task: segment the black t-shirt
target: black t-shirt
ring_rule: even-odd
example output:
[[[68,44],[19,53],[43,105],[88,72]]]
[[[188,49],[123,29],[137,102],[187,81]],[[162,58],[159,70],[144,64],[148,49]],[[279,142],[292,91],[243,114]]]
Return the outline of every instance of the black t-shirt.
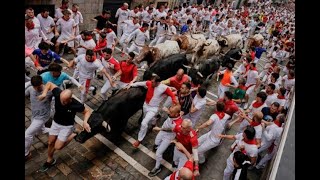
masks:
[[[54,121],[59,124],[62,125],[66,126],[73,125],[74,123],[75,116],[77,112],[83,112],[85,108],[84,105],[73,98],[72,97],[72,102],[65,106],[61,104],[60,99],[60,95],[62,91],[62,90],[57,87],[52,90],[52,93],[55,98],[55,108]]]
[[[178,92],[178,99],[181,106],[181,111],[185,112],[184,113],[184,115],[188,114],[193,100],[191,94],[188,95],[183,97],[181,96],[180,89]]]
[[[100,30],[102,30],[105,26],[105,25],[108,20],[107,18],[104,18],[100,15],[93,18],[97,20],[97,23],[96,28]]]
[[[272,121],[274,121],[279,113],[277,112],[271,114],[270,111],[270,107],[264,107],[264,109],[263,107],[261,111],[263,114],[263,119],[267,121],[269,121],[271,120],[268,120],[268,116],[271,116],[272,118],[271,122]]]

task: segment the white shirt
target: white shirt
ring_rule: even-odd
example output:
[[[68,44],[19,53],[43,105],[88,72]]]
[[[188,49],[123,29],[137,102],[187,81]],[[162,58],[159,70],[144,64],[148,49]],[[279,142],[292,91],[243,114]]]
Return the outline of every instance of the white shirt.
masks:
[[[165,11],[159,12],[159,10],[156,10],[155,15],[154,13],[155,17],[155,18],[160,19],[162,17],[166,17],[167,15],[167,13]]]
[[[80,23],[83,23],[83,17],[80,11],[75,12],[77,13],[72,12],[71,17],[71,18],[75,20],[76,26],[79,26]]]
[[[244,146],[244,148],[246,152],[246,154],[250,157],[257,157],[258,155],[258,150],[257,145],[253,144],[248,144],[244,142],[243,137],[243,133],[241,133],[236,135],[235,134],[237,146],[235,148],[233,152],[239,151],[241,146]]]
[[[126,25],[124,29],[124,34],[126,35],[130,35],[130,33],[131,33],[135,30],[139,28],[140,28],[140,27],[139,23],[134,24],[133,21],[134,20],[125,20],[124,22]]]
[[[273,93],[273,94],[267,96],[267,100],[266,98],[265,103],[268,107],[269,106],[274,102],[276,101],[278,94],[277,93]]]
[[[45,40],[47,40],[46,36],[44,34],[40,29],[36,28],[35,28],[31,30],[28,30],[25,26],[25,45],[29,48],[38,49],[38,45],[39,45],[42,39]]]
[[[40,29],[41,25],[39,19],[37,17],[33,17],[32,20],[35,26],[34,28]]]
[[[118,18],[118,24],[119,24],[124,21],[129,19],[129,10],[127,9],[128,10],[123,10],[120,8],[119,7],[116,13],[115,17]]]
[[[59,18],[63,17],[62,10],[60,7],[58,8],[56,8],[55,11],[54,17],[57,19],[61,19]],[[67,10],[69,10],[72,15],[72,10],[68,8]]]
[[[294,86],[295,82],[295,78],[291,79],[288,79],[288,75],[286,75],[281,79],[284,80],[284,88],[288,91],[290,91],[293,86]]]
[[[256,84],[257,80],[258,77],[259,79],[258,71],[254,70],[249,70],[247,73],[247,81],[245,85],[247,88],[249,85]]]
[[[142,21],[148,23],[150,23],[152,18],[153,18],[153,13],[150,14],[146,11],[145,10],[142,14]]]
[[[129,19],[133,19],[131,18],[135,17],[139,18],[141,16],[141,12],[139,10],[136,14],[134,11],[135,10],[131,10],[129,13]]]
[[[266,127],[263,131],[261,142],[261,146],[266,144],[271,145],[276,139],[277,138],[281,137],[281,135],[283,128],[278,126],[274,123]]]
[[[47,18],[43,18],[40,13],[39,15],[38,13],[37,17],[40,23],[40,26],[42,31],[46,36],[48,39],[52,39],[54,36],[54,35],[53,31],[49,32],[50,29],[51,31],[51,28],[55,26],[55,23],[52,17],[48,16]]]
[[[192,112],[194,113],[189,112],[189,115],[192,117],[199,117],[204,109],[205,109],[206,101],[205,97],[203,98],[202,98],[197,94],[194,98],[192,102],[192,103],[197,110],[198,111]]]
[[[93,39],[87,40],[83,40],[81,37],[81,35],[79,35],[75,38],[77,38],[80,46],[83,46],[89,49],[93,50],[95,48],[96,44],[94,40]],[[85,54],[87,50],[87,49],[80,47],[78,47],[77,50],[78,50],[77,54],[78,56],[82,54]]]
[[[111,47],[115,44],[115,40],[117,39],[117,37],[114,31],[109,32],[111,33],[106,33],[107,47],[108,48],[113,48]]]
[[[86,56],[87,55],[83,54],[81,55],[80,55],[75,58],[75,62],[77,63],[77,67],[79,68],[79,77],[85,79],[92,79],[94,76],[95,71],[101,71],[104,67],[102,65],[100,60],[96,59],[96,60],[92,62],[88,62],[85,58]]]
[[[209,134],[210,139],[214,142],[219,142],[220,140],[221,139],[217,136],[222,133],[225,127],[225,125],[227,121],[230,117],[231,116],[225,113],[224,117],[221,119],[219,118],[217,114],[212,114],[209,119],[213,122],[210,132],[210,136]]]
[[[132,38],[135,37],[134,42],[139,46],[144,46],[146,41],[149,41],[150,37],[149,32],[148,30],[144,32],[143,33],[140,29],[136,29],[136,30],[132,32],[129,36],[127,40],[130,41],[131,41]]]
[[[175,26],[173,25],[168,28],[167,39],[171,39],[172,36],[178,33],[177,32],[177,31]]]
[[[75,35],[71,33],[74,31],[73,30],[73,29],[76,25],[74,20],[70,18],[68,21],[66,21],[62,18],[60,18],[56,23],[57,26],[61,26],[61,33],[60,35],[62,39],[70,39],[72,35],[73,36]]]

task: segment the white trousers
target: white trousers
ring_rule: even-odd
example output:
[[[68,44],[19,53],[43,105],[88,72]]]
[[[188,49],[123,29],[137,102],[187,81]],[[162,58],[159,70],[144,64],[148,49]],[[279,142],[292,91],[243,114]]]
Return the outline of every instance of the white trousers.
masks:
[[[125,40],[130,36],[126,34],[123,34],[120,39],[119,42],[119,43],[122,47],[123,48],[123,52],[128,53],[127,50],[127,43],[126,45]]]
[[[227,164],[225,170],[224,168],[224,173],[223,180],[230,180],[230,176],[232,175],[234,169],[233,158],[233,153],[231,154],[230,155],[227,160]]]
[[[34,136],[40,133],[47,133],[49,128],[47,128],[46,129],[45,124],[49,119],[49,118],[47,119],[31,119],[31,123],[29,127],[26,129],[25,134],[25,156],[29,154],[30,148],[32,144]]]
[[[120,39],[122,35],[125,24],[126,23],[118,23],[117,30],[117,35],[118,39]]]
[[[222,99],[224,96],[224,92],[229,90],[229,87],[225,86],[220,83],[219,82],[218,91],[218,95],[219,99]]]
[[[278,146],[275,145],[272,152],[271,153],[267,153],[259,162],[256,166],[257,169],[259,169],[263,168],[267,165],[268,161],[272,159],[274,155],[277,151],[278,150]]]
[[[149,46],[154,46],[160,43],[162,43],[166,40],[166,36],[158,36],[158,35],[154,38],[156,39],[154,39],[150,42]]]
[[[81,89],[81,103],[84,103],[87,99],[87,95],[89,90],[93,90],[94,88],[95,87],[90,87],[91,82],[91,80],[83,78],[80,78],[79,76],[79,83],[84,87],[82,91]],[[88,82],[89,80],[90,82]]]
[[[144,138],[147,132],[148,128],[148,126],[151,121],[154,117],[158,111],[158,107],[154,107],[147,105],[149,104],[144,103],[143,108],[144,117],[142,121],[138,135],[138,141],[140,141],[141,142]],[[154,123],[153,121],[152,123]]]
[[[177,169],[179,169],[184,166],[184,165],[187,161],[188,160],[185,154],[180,151],[175,147],[174,150],[173,160],[176,165],[178,165]]]
[[[111,85],[108,79],[106,79],[106,81],[101,89],[101,91],[100,92],[103,99],[104,100],[106,100],[107,96],[106,98],[106,94],[111,87]]]
[[[143,47],[138,46],[133,42],[128,50],[128,52],[133,52],[134,51],[138,53],[140,53],[140,52],[142,48]]]
[[[199,159],[199,163],[204,163],[205,161],[205,152],[206,152],[211,149],[214,148],[219,145],[219,140],[218,142],[212,141],[212,138],[211,140],[210,135],[211,131],[208,132],[200,137],[199,137],[198,141],[199,141],[198,153]]]
[[[160,131],[157,135],[155,139],[155,145],[159,146],[158,147],[156,153],[156,163],[155,168],[159,169],[162,160],[163,158],[163,154],[169,146],[170,145],[172,140],[175,138],[175,134],[171,132]]]

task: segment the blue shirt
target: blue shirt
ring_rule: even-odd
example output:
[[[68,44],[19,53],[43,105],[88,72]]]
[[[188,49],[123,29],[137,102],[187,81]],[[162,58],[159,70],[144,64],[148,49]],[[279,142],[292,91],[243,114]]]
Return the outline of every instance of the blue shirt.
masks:
[[[184,25],[181,27],[181,31],[180,34],[182,34],[186,32],[188,32],[189,28],[188,25],[184,24],[186,25]]]
[[[36,58],[41,66],[41,67],[45,67],[49,65],[53,60],[58,63],[61,63],[60,58],[60,56],[54,52],[50,50],[48,50],[48,53],[44,55],[45,54],[42,54],[40,49],[35,49],[32,54],[35,55],[39,56]]]
[[[62,84],[64,80],[69,80],[69,74],[68,76],[65,72],[61,72],[60,76],[57,78],[53,77],[49,71],[42,73],[41,76],[43,80],[43,83],[46,84],[47,82],[51,82],[56,85],[59,86]]]
[[[266,52],[266,49],[260,47],[256,47],[255,50],[255,58],[256,56],[259,60],[260,58],[261,57],[263,52]]]

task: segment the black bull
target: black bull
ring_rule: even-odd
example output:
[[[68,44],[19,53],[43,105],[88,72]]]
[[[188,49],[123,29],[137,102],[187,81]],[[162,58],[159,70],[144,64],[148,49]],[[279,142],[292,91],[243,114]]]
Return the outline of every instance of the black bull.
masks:
[[[237,61],[241,59],[242,54],[242,50],[238,48],[233,48],[235,49],[231,49],[223,56],[221,66],[224,67],[225,67],[227,63],[231,63],[233,67],[236,62]]]
[[[143,87],[133,87],[127,90],[123,89],[115,94],[106,101],[101,104],[97,110],[93,111],[88,121],[91,128],[91,132],[90,133],[83,131],[75,138],[77,142],[83,143],[87,140],[103,130],[107,131],[102,125],[103,120],[109,125],[111,130],[110,133],[118,135],[124,130],[127,124],[128,119],[133,115],[139,110],[142,109],[146,94],[146,89]]]

